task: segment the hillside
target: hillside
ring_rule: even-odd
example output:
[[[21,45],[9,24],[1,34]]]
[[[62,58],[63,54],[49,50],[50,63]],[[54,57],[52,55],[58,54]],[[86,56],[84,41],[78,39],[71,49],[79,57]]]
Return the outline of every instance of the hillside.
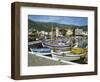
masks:
[[[33,21],[28,19],[28,28],[31,29],[37,29],[39,31],[44,30],[45,31],[49,31],[47,32],[51,31],[51,27],[53,26],[53,28],[57,27],[63,29],[67,29],[65,28],[70,29],[75,29],[73,28],[77,29],[75,28],[80,28],[84,30],[85,31],[87,31],[87,25],[83,26],[69,25],[65,24],[61,24],[49,22],[39,22]]]

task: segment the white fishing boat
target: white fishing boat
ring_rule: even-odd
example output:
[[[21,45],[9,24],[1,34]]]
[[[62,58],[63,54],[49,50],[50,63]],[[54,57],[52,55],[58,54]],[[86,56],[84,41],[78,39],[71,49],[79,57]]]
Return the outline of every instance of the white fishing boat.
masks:
[[[52,53],[52,57],[60,59],[60,60],[71,61],[79,60],[81,55],[77,54],[73,54],[69,52],[60,52],[58,53]]]

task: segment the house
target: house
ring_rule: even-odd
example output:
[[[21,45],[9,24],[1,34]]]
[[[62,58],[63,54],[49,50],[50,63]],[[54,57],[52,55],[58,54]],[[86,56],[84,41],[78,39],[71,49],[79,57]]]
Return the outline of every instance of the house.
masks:
[[[75,29],[75,35],[82,35],[83,31],[83,29],[77,29],[79,28]]]

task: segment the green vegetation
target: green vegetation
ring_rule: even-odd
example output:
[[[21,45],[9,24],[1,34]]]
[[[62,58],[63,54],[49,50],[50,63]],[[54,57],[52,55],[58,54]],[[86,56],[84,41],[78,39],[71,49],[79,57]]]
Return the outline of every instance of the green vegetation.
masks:
[[[62,29],[72,29],[80,28],[84,30],[82,31],[87,31],[87,25],[83,26],[69,25],[65,24],[61,24],[48,22],[40,22],[32,21],[28,19],[28,26],[29,30],[31,30],[35,29],[39,31],[43,30],[48,32],[52,31],[51,30],[53,24],[53,28],[54,27],[62,28],[60,29],[62,32],[66,31]]]

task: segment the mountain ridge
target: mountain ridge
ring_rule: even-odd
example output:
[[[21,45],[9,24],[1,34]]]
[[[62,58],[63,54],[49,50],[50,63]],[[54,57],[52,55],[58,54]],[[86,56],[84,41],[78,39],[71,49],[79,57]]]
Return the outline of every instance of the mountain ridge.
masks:
[[[61,29],[77,29],[75,28],[83,29],[85,31],[89,30],[87,29],[87,25],[82,26],[74,25],[69,24],[71,25],[67,24],[61,24],[53,22],[43,22],[33,21],[29,19],[28,20],[28,28],[31,29],[37,29],[39,31],[45,30],[46,31],[51,31],[52,26],[53,28],[57,27]]]

